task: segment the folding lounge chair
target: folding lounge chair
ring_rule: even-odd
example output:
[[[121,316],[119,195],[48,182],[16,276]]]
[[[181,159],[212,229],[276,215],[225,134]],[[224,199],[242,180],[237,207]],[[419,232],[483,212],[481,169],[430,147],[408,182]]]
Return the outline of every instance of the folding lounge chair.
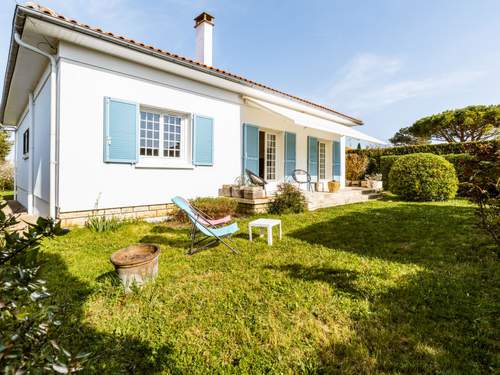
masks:
[[[248,169],[245,169],[245,172],[250,182],[255,185],[258,186],[262,187],[264,190],[265,196],[267,196],[266,186],[268,183],[267,181],[254,173]]]
[[[218,242],[220,242],[233,252],[238,253],[233,242],[230,237],[233,234],[239,231],[238,225],[234,223],[228,225],[222,226],[210,223],[211,219],[204,217],[202,213],[191,206],[186,200],[181,197],[172,197],[172,202],[185,212],[192,224],[191,235],[191,245],[188,254],[191,255],[208,247]]]
[[[191,205],[187,200],[181,197],[176,197],[181,200],[185,203],[185,204],[189,206],[194,213],[198,213],[199,215],[199,220],[202,224],[217,227],[217,226],[221,226],[230,222],[232,219],[230,215],[217,219],[215,219],[211,217],[207,214]]]
[[[295,169],[292,173],[292,177],[295,182],[299,184],[299,189],[302,184],[306,184],[307,186],[307,191],[313,191],[312,186],[312,180],[311,176],[307,171],[300,169]]]

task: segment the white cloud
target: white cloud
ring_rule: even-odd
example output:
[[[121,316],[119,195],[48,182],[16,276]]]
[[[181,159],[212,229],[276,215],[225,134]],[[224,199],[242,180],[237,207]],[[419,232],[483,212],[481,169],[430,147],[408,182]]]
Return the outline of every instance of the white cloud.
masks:
[[[468,84],[484,75],[484,71],[455,71],[445,74],[421,78],[408,78],[404,76],[404,63],[401,59],[368,54],[364,54],[356,57],[339,72],[338,77],[333,83],[329,92],[329,98],[337,107],[354,112],[359,113],[382,108],[389,105],[416,97],[428,97],[445,93],[449,91]]]

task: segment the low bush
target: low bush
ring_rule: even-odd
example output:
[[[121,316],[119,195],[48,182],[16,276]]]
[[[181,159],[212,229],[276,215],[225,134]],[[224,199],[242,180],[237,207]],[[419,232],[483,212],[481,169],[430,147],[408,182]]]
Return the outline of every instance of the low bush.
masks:
[[[382,156],[380,159],[380,172],[382,176],[383,186],[384,190],[389,190],[389,173],[393,164],[399,157],[399,155],[390,155],[386,156]]]
[[[12,163],[8,161],[4,161],[0,163],[0,190],[3,191],[9,190],[13,190],[14,186],[14,171]]]
[[[203,213],[212,218],[221,218],[230,215],[234,217],[237,213],[238,202],[234,199],[226,197],[199,197],[189,201],[191,205]],[[187,222],[188,218],[181,209],[175,209],[173,216],[175,221],[182,222]]]
[[[114,217],[108,218],[104,216],[94,216],[89,218],[85,224],[87,228],[88,228],[92,231],[96,232],[100,232],[113,231],[117,229],[122,225],[122,221]]]
[[[269,209],[269,213],[276,214],[295,213],[299,213],[305,211],[306,202],[304,194],[295,186],[289,183],[283,183],[278,186],[278,192],[274,200],[270,204]]]
[[[389,188],[393,193],[398,195],[403,199],[415,201],[423,201],[446,200],[455,197],[458,186],[458,181],[455,170],[452,164],[442,157],[434,154],[421,153],[401,156],[394,161],[389,173]]]
[[[364,177],[367,171],[368,163],[368,158],[366,155],[352,154],[348,154],[346,157],[346,176],[347,180],[351,180],[355,181],[360,180]]]

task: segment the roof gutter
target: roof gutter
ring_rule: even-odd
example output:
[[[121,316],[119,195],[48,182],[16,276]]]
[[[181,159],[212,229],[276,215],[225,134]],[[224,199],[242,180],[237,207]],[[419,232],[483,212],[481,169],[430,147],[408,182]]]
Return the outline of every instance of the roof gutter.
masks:
[[[57,125],[56,120],[57,102],[57,62],[54,56],[31,45],[23,41],[18,33],[14,32],[14,41],[19,45],[31,51],[44,56],[49,59],[50,65],[50,133],[49,140],[50,144],[49,159],[49,215],[52,219],[56,217],[56,135]]]

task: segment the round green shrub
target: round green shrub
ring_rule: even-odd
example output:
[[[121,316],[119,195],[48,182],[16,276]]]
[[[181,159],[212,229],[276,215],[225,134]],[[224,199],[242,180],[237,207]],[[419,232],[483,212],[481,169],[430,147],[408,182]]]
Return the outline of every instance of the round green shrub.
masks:
[[[394,162],[389,173],[389,189],[394,193],[407,200],[420,201],[446,200],[454,197],[458,188],[458,181],[455,170],[452,164],[442,157],[438,155],[426,153],[419,153],[400,156]]]

